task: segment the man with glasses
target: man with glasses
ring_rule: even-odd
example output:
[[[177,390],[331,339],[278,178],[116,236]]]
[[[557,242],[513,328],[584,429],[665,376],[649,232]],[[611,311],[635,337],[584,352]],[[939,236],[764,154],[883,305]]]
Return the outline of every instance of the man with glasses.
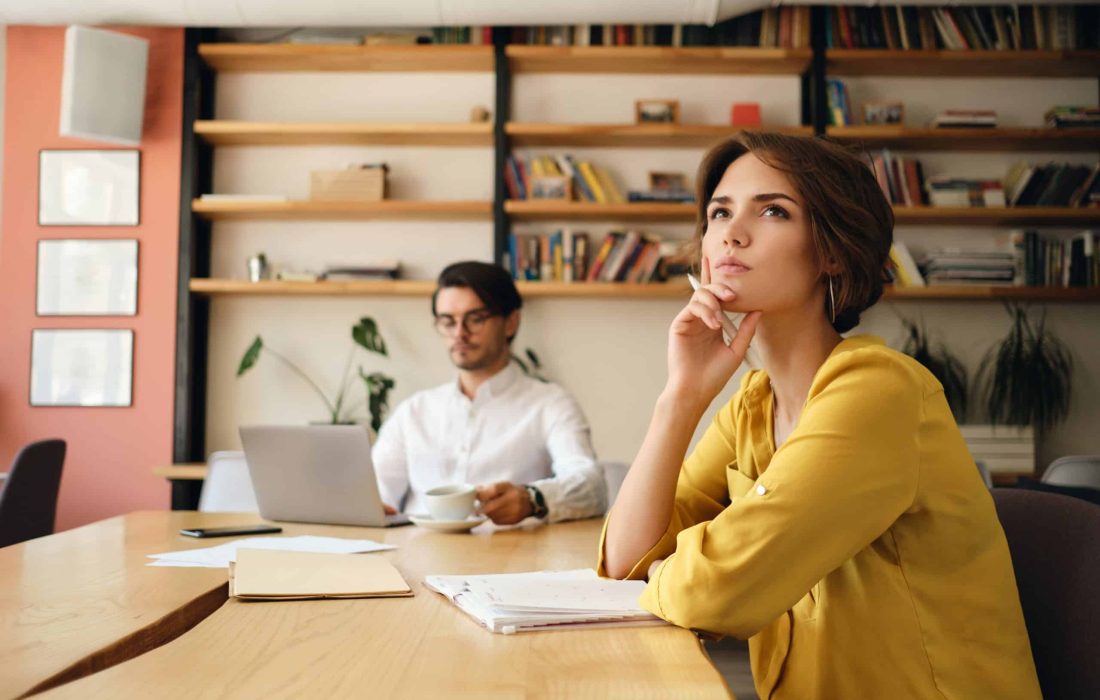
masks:
[[[480,511],[498,524],[515,524],[530,516],[556,521],[601,515],[606,507],[606,485],[591,448],[588,422],[575,402],[562,387],[530,378],[511,359],[510,345],[518,330],[522,300],[508,272],[498,266],[478,262],[458,262],[443,269],[431,301],[434,323],[459,374],[456,381],[419,392],[400,404],[383,425],[372,453],[383,501],[411,513],[424,513],[423,492],[440,485],[466,482],[476,484]]]

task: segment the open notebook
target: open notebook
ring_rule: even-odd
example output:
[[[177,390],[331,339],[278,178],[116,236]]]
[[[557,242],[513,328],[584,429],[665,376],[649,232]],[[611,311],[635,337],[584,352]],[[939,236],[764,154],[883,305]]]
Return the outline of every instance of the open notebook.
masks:
[[[458,575],[439,575],[425,577],[427,587],[444,595],[483,626],[495,633],[509,634],[526,631],[635,625],[666,624],[661,620],[639,607],[637,601],[646,584],[640,581],[620,581],[599,578],[591,568],[567,571],[466,576]]]
[[[229,590],[231,596],[246,600],[290,600],[322,598],[412,597],[413,592],[396,568],[384,557],[371,555],[339,554],[242,548],[237,551],[237,560],[229,567]]]

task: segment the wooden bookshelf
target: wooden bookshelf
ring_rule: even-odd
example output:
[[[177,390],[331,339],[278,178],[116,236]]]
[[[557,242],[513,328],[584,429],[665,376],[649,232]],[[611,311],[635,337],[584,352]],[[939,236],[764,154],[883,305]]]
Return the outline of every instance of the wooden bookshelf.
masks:
[[[972,50],[963,51],[935,50],[836,49],[827,49],[826,54],[826,71],[831,75],[854,76],[965,77],[1100,77],[1100,50],[1018,50],[1006,51]]]
[[[469,220],[488,219],[492,213],[492,203],[488,201],[425,201],[403,200],[357,201],[296,201],[274,202],[193,199],[192,211],[204,219],[215,221],[250,220],[280,220],[287,221],[320,220],[352,221],[357,220]]]
[[[504,50],[514,73],[639,73],[694,74],[791,75],[801,75],[809,69],[813,52],[809,49],[737,47],[706,47],[600,46],[595,47],[510,45]]]
[[[900,126],[831,126],[826,129],[827,135],[843,142],[860,143],[867,148],[886,148],[928,150],[944,150],[973,152],[1008,151],[1100,151],[1100,129],[1082,128],[915,128]]]
[[[924,206],[916,207],[894,206],[895,224],[1000,226],[1084,226],[1095,225],[1100,216],[1100,210],[1093,208],[1045,207],[1007,207],[1003,208],[959,207],[938,207]]]
[[[505,131],[514,146],[565,146],[606,147],[703,147],[712,145],[741,131],[771,131],[800,136],[813,136],[813,128],[809,126],[783,127],[749,127],[714,125],[560,124],[511,122],[505,125]]]
[[[695,217],[695,205],[690,203],[650,203],[646,202],[617,204],[605,204],[590,202],[539,200],[509,200],[504,203],[504,210],[515,220],[588,220],[595,221],[610,220],[633,221],[693,221]]]
[[[433,280],[338,281],[299,282],[265,281],[256,283],[240,280],[194,278],[190,286],[192,292],[212,296],[430,296],[436,287]],[[926,300],[971,301],[990,301],[1009,300],[1063,302],[1100,302],[1100,288],[1009,287],[960,285],[954,286],[886,288],[883,299],[895,301]],[[517,286],[523,296],[530,298],[613,298],[636,299],[686,299],[692,291],[686,281],[680,280],[667,283],[603,283],[519,282]]]
[[[318,145],[343,144],[449,146],[492,146],[492,123],[310,123],[260,122],[221,120],[196,120],[194,124],[194,132],[210,144],[220,146],[247,145]]]
[[[484,45],[426,45],[370,46],[309,45],[297,44],[210,43],[198,45],[199,56],[213,69],[220,72],[297,72],[303,71],[324,72],[341,71],[354,72],[376,71],[381,72],[488,72],[494,70],[493,47]]]

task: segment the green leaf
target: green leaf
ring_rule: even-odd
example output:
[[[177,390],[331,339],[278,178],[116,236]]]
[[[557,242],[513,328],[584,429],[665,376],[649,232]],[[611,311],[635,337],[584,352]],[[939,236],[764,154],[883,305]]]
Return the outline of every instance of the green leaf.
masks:
[[[352,327],[352,337],[355,342],[362,347],[367,350],[384,356],[388,356],[385,342],[380,333],[374,320],[369,317],[362,317],[358,323]]]
[[[255,365],[263,348],[263,344],[261,336],[257,335],[254,340],[244,354],[241,360],[236,374],[239,377]]]

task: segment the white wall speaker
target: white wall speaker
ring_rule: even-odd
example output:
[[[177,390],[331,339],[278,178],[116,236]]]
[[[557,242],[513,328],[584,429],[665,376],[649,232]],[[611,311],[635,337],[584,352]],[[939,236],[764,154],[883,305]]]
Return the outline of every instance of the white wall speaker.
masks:
[[[81,138],[134,146],[140,144],[143,122],[149,44],[147,40],[115,32],[73,25],[66,29],[62,86],[60,128],[61,136]]]

